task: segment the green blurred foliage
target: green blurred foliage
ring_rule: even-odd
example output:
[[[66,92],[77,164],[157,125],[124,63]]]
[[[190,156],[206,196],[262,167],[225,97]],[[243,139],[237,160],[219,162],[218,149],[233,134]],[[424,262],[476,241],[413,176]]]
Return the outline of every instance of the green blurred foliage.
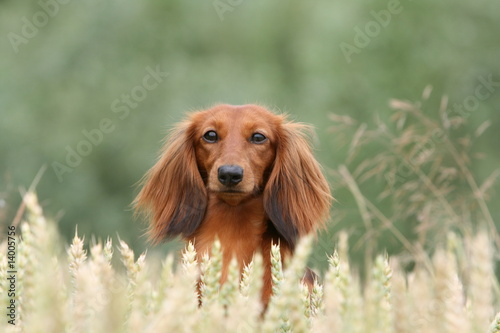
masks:
[[[473,94],[481,76],[491,75],[500,82],[500,2],[490,0],[401,1],[385,26],[373,27],[374,15],[394,4],[394,0],[330,1],[183,1],[179,0],[119,1],[83,1],[53,0],[25,1],[5,0],[0,2],[0,194],[2,225],[9,224],[20,202],[19,187],[28,187],[43,164],[49,166],[38,186],[39,196],[47,213],[59,219],[61,231],[69,238],[77,225],[80,233],[103,238],[117,233],[138,250],[145,249],[144,224],[133,219],[129,204],[137,192],[136,183],[154,162],[165,133],[186,111],[203,108],[221,102],[237,104],[260,103],[290,113],[296,120],[313,124],[317,130],[316,154],[327,172],[344,162],[346,151],[329,131],[328,113],[347,114],[370,124],[376,115],[387,120],[392,113],[387,104],[390,98],[419,100],[425,85],[432,84],[436,113],[441,95],[448,95],[451,105]],[[54,162],[65,163],[68,147],[74,150],[85,137],[82,131],[96,129],[106,117],[114,127],[72,171],[59,180],[52,166]],[[158,67],[169,75],[127,114],[113,112],[112,103],[141,84],[149,69]],[[491,129],[478,141],[478,148],[487,155],[485,159],[473,162],[472,169],[481,181],[500,165],[498,150],[500,131]],[[352,196],[345,190],[338,190],[333,182],[333,193],[338,201],[331,212],[342,220],[330,229],[336,231],[347,227],[356,235],[361,220]],[[496,91],[471,114],[469,128],[471,132],[488,118],[498,130],[500,93]],[[358,30],[372,29],[368,40],[348,62],[340,47],[343,42],[355,46]],[[333,233],[324,233],[316,252],[331,253]],[[398,245],[381,238],[380,246],[398,249]],[[22,43],[13,46],[13,34],[25,38]],[[499,221],[500,209],[497,205],[491,208],[494,216]],[[377,196],[379,188],[375,186],[367,195]],[[37,23],[36,33],[25,22]],[[412,228],[403,231],[409,236]]]

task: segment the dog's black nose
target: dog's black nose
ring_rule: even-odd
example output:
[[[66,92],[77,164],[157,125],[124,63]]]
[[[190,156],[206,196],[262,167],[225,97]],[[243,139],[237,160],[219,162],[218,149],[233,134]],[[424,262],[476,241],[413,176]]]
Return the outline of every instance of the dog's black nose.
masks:
[[[243,177],[243,170],[244,169],[239,166],[235,165],[224,165],[218,168],[218,178],[220,182],[224,185],[229,186],[235,185],[242,181]]]

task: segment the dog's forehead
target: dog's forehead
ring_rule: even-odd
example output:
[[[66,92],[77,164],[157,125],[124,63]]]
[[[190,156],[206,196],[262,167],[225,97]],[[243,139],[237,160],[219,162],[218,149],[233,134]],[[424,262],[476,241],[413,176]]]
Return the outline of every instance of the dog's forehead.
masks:
[[[253,105],[227,105],[225,104],[216,106],[203,112],[204,116],[204,122],[209,126],[214,126],[218,128],[228,127],[242,127],[251,128],[264,126],[265,127],[274,126],[279,121],[279,117],[261,106]]]

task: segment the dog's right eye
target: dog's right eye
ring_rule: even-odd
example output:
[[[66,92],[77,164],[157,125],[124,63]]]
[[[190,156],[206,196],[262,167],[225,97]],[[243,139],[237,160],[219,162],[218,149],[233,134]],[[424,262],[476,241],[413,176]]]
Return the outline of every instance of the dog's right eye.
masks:
[[[209,130],[211,131],[207,131],[203,136],[203,138],[206,142],[210,143],[214,143],[218,141],[218,136],[216,132],[212,130]]]

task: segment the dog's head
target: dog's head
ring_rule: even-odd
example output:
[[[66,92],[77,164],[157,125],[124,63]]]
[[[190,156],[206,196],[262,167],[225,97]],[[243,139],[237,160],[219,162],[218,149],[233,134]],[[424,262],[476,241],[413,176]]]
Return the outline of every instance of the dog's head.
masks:
[[[248,199],[257,196],[263,196],[265,211],[277,230],[293,248],[298,235],[307,233],[322,224],[328,212],[331,198],[327,183],[312,153],[304,132],[308,130],[307,126],[287,121],[285,116],[275,114],[262,107],[254,105],[233,106],[229,105],[219,105],[210,109],[193,113],[173,130],[157,163],[144,177],[142,189],[135,201],[138,208],[151,213],[150,237],[156,241],[179,235],[187,238],[194,233],[203,220],[207,206],[207,199],[210,194],[229,206],[236,206]]]

